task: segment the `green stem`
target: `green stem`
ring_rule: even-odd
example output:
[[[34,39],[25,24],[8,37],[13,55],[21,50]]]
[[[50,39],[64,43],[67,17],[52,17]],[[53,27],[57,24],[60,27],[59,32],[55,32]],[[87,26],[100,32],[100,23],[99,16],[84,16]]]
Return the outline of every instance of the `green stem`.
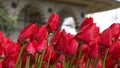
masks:
[[[85,68],[89,68],[90,58],[88,58],[86,63]]]
[[[35,62],[34,63],[34,67],[36,68],[36,66],[38,62],[37,59],[38,61],[38,55],[39,57],[38,53],[36,53]]]
[[[50,34],[48,31],[48,36],[46,40],[46,43],[43,50],[42,56],[39,62],[38,63],[38,68],[41,68],[43,61],[44,56],[46,49],[45,49],[48,43],[48,39]],[[40,57],[39,56],[39,58],[40,58]]]
[[[24,68],[30,68],[30,56],[27,56],[26,65],[26,67]]]
[[[50,54],[48,59],[47,68],[49,68],[50,59],[52,54],[52,49],[50,49]]]
[[[108,48],[107,50],[102,63],[102,68],[105,68],[105,63],[108,53]]]
[[[43,50],[42,56],[39,62],[38,63],[38,68],[41,68],[43,61],[44,56],[46,49],[45,49],[48,43],[49,34],[51,33],[48,33],[48,37],[46,41],[46,43]]]
[[[63,68],[66,68],[66,62],[64,58],[63,64]]]
[[[38,53],[36,53],[35,62],[36,65],[38,58]]]
[[[38,67],[40,64],[41,57],[38,55],[38,58],[36,62],[38,63],[35,64],[35,68],[39,68]]]
[[[17,59],[16,63],[14,68],[17,68],[19,62],[22,55],[23,50],[25,46],[23,45],[20,50],[20,52]]]
[[[77,63],[80,59],[82,52],[81,48],[80,47],[81,43],[80,42],[78,46],[80,46],[77,48],[80,48],[80,52],[79,52],[77,61],[76,61]],[[76,67],[78,67],[78,64],[75,64]],[[80,60],[80,64],[81,66],[81,62]],[[78,50],[77,49],[77,51],[78,51]]]
[[[72,68],[75,57],[76,58],[78,50],[78,47],[74,55],[71,63],[70,64],[70,68]]]
[[[82,68],[82,64],[84,56],[81,56],[80,63],[80,68]]]
[[[38,65],[41,59],[40,55],[38,55],[38,61],[37,59]]]
[[[77,63],[79,61],[82,53],[81,47],[80,49],[80,54],[79,52]],[[80,63],[81,65],[81,60]]]
[[[68,65],[70,65],[70,61],[68,61],[66,67],[66,68],[70,68],[70,66]],[[71,67],[72,68],[74,66]]]
[[[78,56],[78,61],[80,59],[82,52],[81,48],[80,47],[80,52]]]
[[[96,65],[98,61],[98,58],[94,59],[93,60],[93,68],[96,68]]]
[[[46,49],[45,51],[46,46],[45,44],[44,48],[41,59],[40,60],[38,66],[38,68],[41,68],[43,61],[44,56]]]
[[[22,62],[20,59],[20,64],[18,64],[18,68],[21,68]]]
[[[54,68],[54,65],[50,65],[50,68]]]
[[[23,67],[22,66],[22,61],[20,61],[20,65],[19,68]]]

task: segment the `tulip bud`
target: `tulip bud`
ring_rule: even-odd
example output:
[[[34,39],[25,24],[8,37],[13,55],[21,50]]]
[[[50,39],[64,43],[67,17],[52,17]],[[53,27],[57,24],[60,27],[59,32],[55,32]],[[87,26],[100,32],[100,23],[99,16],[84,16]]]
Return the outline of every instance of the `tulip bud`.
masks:
[[[27,44],[26,43],[24,51],[28,54],[26,55],[32,55],[36,52],[35,49],[34,44],[31,42]]]
[[[85,26],[89,24],[93,24],[93,18],[91,17],[86,17],[82,22],[80,25],[79,30]]]
[[[54,33],[56,30],[58,26],[59,22],[59,17],[57,13],[52,13],[49,19],[48,20],[46,27],[49,32]]]
[[[34,36],[35,40],[39,41],[43,39],[47,39],[48,35],[47,31],[45,26],[40,26]]]
[[[54,47],[56,44],[57,44],[61,35],[61,33],[59,29],[56,34],[52,37],[50,41]]]
[[[45,47],[47,43],[46,39],[41,39],[43,40],[39,41],[37,47],[36,45],[36,50],[38,53],[42,53],[45,48],[43,47]]]
[[[34,33],[36,33],[37,28],[37,24],[30,24],[28,25],[24,28],[23,29],[20,33],[18,37],[18,43],[22,44],[23,45],[28,42],[31,42],[33,39]]]

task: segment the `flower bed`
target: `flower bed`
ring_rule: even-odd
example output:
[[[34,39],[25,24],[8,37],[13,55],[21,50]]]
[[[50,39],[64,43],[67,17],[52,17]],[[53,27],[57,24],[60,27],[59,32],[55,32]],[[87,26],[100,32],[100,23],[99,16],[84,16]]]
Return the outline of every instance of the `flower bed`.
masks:
[[[120,25],[119,23],[115,23],[110,26],[110,27],[106,29],[101,33],[99,33],[99,27],[93,22],[93,18],[89,17],[90,18],[85,18],[79,28],[78,34],[74,36],[69,33],[66,33],[65,29],[61,30],[57,28],[59,23],[59,17],[56,13],[52,13],[47,23],[47,24],[41,26],[37,26],[37,24],[30,24],[23,28],[19,34],[17,42],[15,42],[11,41],[8,37],[4,36],[3,32],[0,32],[0,68],[119,68],[119,66],[120,60],[119,62],[120,54],[120,38],[119,40],[120,32]],[[50,33],[54,34],[53,35],[53,37],[49,40]]]

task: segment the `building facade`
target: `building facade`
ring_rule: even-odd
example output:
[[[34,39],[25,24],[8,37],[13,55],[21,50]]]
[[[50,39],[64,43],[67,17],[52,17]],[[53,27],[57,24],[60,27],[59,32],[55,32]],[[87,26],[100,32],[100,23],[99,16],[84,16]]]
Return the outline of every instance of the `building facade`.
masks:
[[[62,0],[58,1],[54,0],[48,1],[50,0],[0,0],[0,8],[2,8],[10,19],[11,18],[18,20],[17,21],[15,24],[12,25],[15,25],[16,32],[10,37],[15,38],[16,38],[19,32],[23,27],[29,23],[33,23],[35,22],[39,24],[40,25],[42,25],[46,23],[51,13],[54,12],[58,13],[60,17],[60,26],[59,26],[60,28],[63,23],[64,19],[67,17],[73,17],[74,21],[75,19],[75,23],[76,27],[74,28],[78,29],[78,28],[80,24],[80,23],[84,17],[86,15],[83,13],[89,13],[99,11],[103,9],[103,7],[106,7],[106,9],[110,8],[110,5],[113,9],[114,5],[116,8],[116,6],[113,2],[109,1],[99,0],[79,0],[81,1],[76,0],[72,1],[74,0]]]
[[[54,2],[43,1],[35,0],[16,0],[18,1],[14,0],[8,0],[4,1],[0,1],[1,5],[0,3],[0,8],[2,8],[8,16],[8,17],[17,19],[17,22],[13,25],[15,25],[15,36],[13,33],[11,37],[13,38],[17,38],[16,37],[21,29],[26,25],[29,23],[35,23],[35,22],[39,24],[40,25],[42,25],[46,23],[51,13],[54,12],[58,13],[60,17],[60,24],[59,28],[62,24],[62,21],[63,23],[65,17],[73,17],[75,21],[76,26],[77,24],[76,28],[78,27],[80,26],[78,26],[80,22],[84,17],[84,7],[82,6],[78,6],[69,4]]]

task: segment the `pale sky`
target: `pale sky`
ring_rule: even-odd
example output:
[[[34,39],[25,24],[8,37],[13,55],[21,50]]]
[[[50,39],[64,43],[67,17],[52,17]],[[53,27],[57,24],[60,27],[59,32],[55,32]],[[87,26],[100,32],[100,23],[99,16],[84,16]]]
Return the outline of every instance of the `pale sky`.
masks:
[[[91,14],[86,15],[88,18],[90,16],[94,18],[94,23],[96,23],[98,27],[99,25],[100,29],[100,33],[101,32],[105,29],[109,27],[112,23],[120,23],[120,8],[118,8],[116,9],[110,10],[102,12],[99,12]]]

